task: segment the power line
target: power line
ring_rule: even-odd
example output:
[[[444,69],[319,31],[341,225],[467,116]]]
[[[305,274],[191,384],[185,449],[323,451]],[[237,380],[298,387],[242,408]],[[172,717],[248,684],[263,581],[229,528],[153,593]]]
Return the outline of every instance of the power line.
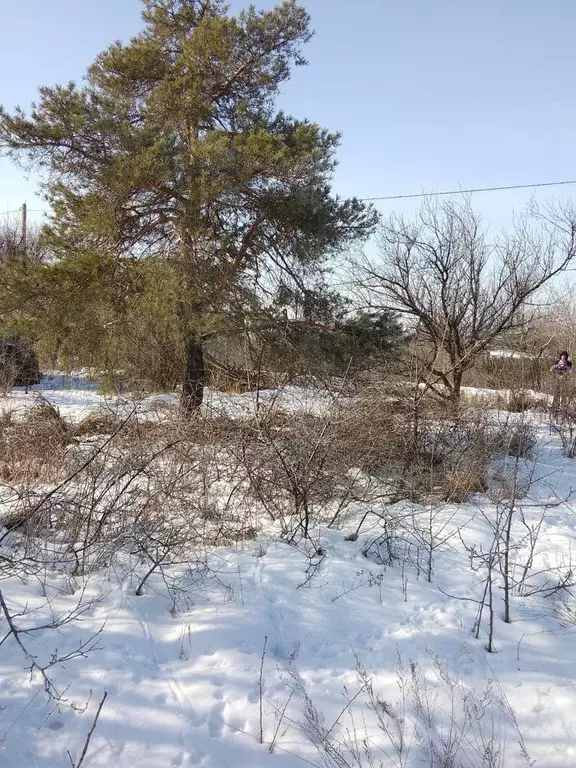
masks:
[[[566,180],[562,181],[542,182],[538,183],[475,188],[446,191],[385,196],[381,196],[361,198],[362,201],[378,201],[417,198],[452,195],[457,194],[464,194],[480,192],[491,192],[495,191],[533,188],[576,184],[576,180]]]
[[[542,182],[529,184],[508,185],[451,190],[448,191],[426,192],[396,195],[378,196],[359,198],[362,201],[370,202],[392,200],[444,196],[459,194],[465,194],[524,189],[531,189],[545,187],[568,185],[572,185],[576,184],[576,180],[563,180],[561,181]],[[13,215],[21,212],[21,208],[9,211],[0,212],[1,215]],[[48,213],[48,209],[29,209],[28,212],[33,213]]]
[[[0,215],[8,215],[21,214],[22,208],[8,211],[0,211]],[[27,209],[27,213],[48,213],[48,209]]]

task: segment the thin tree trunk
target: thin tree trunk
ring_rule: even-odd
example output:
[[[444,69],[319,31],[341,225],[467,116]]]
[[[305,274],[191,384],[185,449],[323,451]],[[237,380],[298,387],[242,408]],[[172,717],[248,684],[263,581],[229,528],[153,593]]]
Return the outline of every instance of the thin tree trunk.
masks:
[[[488,580],[488,602],[489,616],[488,639],[487,651],[490,653],[494,653],[494,616],[493,593],[493,554],[491,550],[489,557],[487,580]]]
[[[455,404],[458,405],[460,401],[462,380],[463,376],[463,372],[460,368],[456,368],[453,372],[453,385],[452,398]]]
[[[505,623],[511,623],[511,617],[510,604],[512,587],[511,583],[510,562],[511,532],[514,508],[514,500],[510,501],[511,506],[506,511],[507,518],[506,519],[504,534],[503,574],[504,588],[504,619]]]
[[[195,336],[190,336],[186,341],[186,345],[185,352],[186,356],[184,376],[181,399],[181,409],[186,415],[190,415],[200,408],[203,402],[205,381],[205,372],[204,355],[202,341]]]

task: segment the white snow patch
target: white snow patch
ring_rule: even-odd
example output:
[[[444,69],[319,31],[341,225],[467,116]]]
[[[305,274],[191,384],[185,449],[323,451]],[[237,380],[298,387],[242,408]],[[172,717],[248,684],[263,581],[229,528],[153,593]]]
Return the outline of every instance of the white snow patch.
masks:
[[[97,381],[82,371],[67,375],[53,373],[45,376],[40,384],[32,387],[27,394],[23,388],[17,388],[0,398],[0,412],[12,411],[17,417],[38,403],[41,397],[58,409],[63,418],[70,423],[77,423],[96,410],[107,410],[120,415],[134,411],[144,417],[156,419],[168,408],[178,406],[178,397],[177,393],[141,396],[135,395],[105,395],[98,393]],[[324,413],[334,401],[334,396],[326,390],[297,386],[287,386],[280,391],[268,389],[237,394],[229,394],[209,389],[205,391],[203,410],[206,415],[242,418],[253,416],[259,409],[274,406],[285,412],[307,412],[315,414]]]
[[[4,768],[61,768],[78,758],[104,690],[108,694],[84,764],[85,768],[183,768],[296,768],[339,764],[325,762],[299,724],[303,719],[303,688],[330,727],[357,691],[356,658],[367,669],[381,698],[391,703],[399,702],[398,657],[417,663],[433,682],[432,695],[445,707],[446,686],[433,673],[435,656],[455,682],[456,702],[491,682],[493,701],[509,702],[529,754],[539,768],[573,768],[576,763],[576,624],[558,622],[554,601],[538,596],[513,599],[513,623],[504,624],[497,604],[495,654],[485,653],[485,630],[477,641],[471,633],[477,610],[481,578],[470,566],[470,550],[490,547],[488,526],[495,508],[482,496],[468,504],[452,505],[441,511],[455,533],[437,552],[431,584],[415,566],[382,566],[362,554],[377,534],[377,523],[356,541],[345,541],[345,531],[319,530],[325,557],[307,582],[308,559],[302,550],[272,538],[258,540],[241,549],[219,549],[209,557],[212,576],[201,588],[194,571],[173,569],[182,586],[188,584],[193,605],[173,616],[162,578],[151,579],[144,597],[134,597],[135,579],[118,580],[112,572],[95,575],[84,584],[85,598],[98,600],[80,622],[22,637],[40,664],[57,648],[61,655],[102,629],[97,650],[52,670],[58,684],[67,688],[65,705],[47,705],[41,680],[25,672],[27,661],[11,638],[0,646],[0,762]],[[546,512],[536,557],[541,564],[569,563],[576,538],[576,504],[568,497],[576,484],[576,464],[561,458],[558,443],[541,427],[538,459],[532,467],[536,482],[523,509],[527,525],[536,525],[550,499],[566,499]],[[38,579],[0,581],[0,588],[14,609],[32,609],[34,626],[75,607],[78,599],[62,575],[47,573],[48,601]],[[415,742],[403,764],[388,743],[383,753],[377,747],[386,741],[360,696],[353,705],[356,720],[340,721],[363,738],[364,730],[383,766],[421,766],[423,754]],[[98,406],[126,407],[124,400],[101,397],[92,387],[81,385],[41,391],[70,420],[77,421]],[[510,745],[504,768],[525,766],[507,708],[491,707],[486,722]],[[254,394],[231,396],[209,392],[206,409],[239,416],[254,412]],[[294,386],[280,395],[283,408],[322,411],[331,398]],[[16,392],[1,400],[3,409],[28,408],[34,396]],[[265,640],[262,711],[264,744],[260,744],[260,667]],[[175,402],[173,397],[143,399],[140,406],[151,413],[158,402]],[[297,686],[277,732],[278,719],[293,686]],[[8,629],[1,619],[0,641]],[[269,403],[277,393],[260,394]],[[413,507],[414,514],[426,514],[426,509]],[[465,768],[478,765],[471,757]],[[276,734],[274,753],[268,749]]]

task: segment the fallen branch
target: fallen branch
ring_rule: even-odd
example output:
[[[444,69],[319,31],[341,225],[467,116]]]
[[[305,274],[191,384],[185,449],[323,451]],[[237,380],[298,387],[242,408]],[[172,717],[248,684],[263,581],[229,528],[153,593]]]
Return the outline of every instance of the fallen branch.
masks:
[[[79,761],[75,764],[68,750],[67,751],[72,767],[73,768],[80,768],[87,753],[92,735],[97,725],[100,714],[108,694],[105,690],[102,700],[100,702],[90,730],[87,735]]]

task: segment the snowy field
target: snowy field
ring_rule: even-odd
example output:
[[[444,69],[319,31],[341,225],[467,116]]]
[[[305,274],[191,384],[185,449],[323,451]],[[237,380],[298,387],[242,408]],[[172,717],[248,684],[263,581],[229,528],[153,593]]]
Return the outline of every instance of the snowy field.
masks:
[[[341,530],[320,526],[313,534],[321,546],[317,552],[282,541],[272,527],[245,544],[209,551],[203,563],[173,565],[163,576],[153,574],[140,598],[134,594],[140,577],[137,567],[103,571],[75,581],[74,595],[69,577],[48,571],[28,579],[4,578],[0,586],[29,657],[8,632],[5,616],[0,621],[0,764],[5,768],[64,768],[70,766],[125,768],[299,768],[304,765],[333,768],[441,766],[445,768],[574,768],[576,764],[576,607],[569,590],[553,590],[557,580],[569,576],[576,542],[576,462],[563,458],[557,438],[541,420],[534,458],[514,465],[526,482],[510,532],[513,570],[529,569],[521,591],[511,597],[511,623],[503,622],[503,584],[494,576],[493,652],[488,654],[489,611],[484,609],[477,638],[473,631],[486,587],[485,562],[493,544],[493,523],[501,510],[493,500],[479,493],[466,503],[423,506],[401,502],[387,513],[421,522],[418,531],[434,528],[434,556],[431,582],[426,577],[425,547],[401,535],[383,541],[379,507],[372,508],[358,537],[353,537],[361,511],[351,513]],[[67,420],[77,422],[96,408],[127,408],[129,403],[99,396],[82,378],[65,381],[56,377],[44,383],[43,394]],[[283,409],[322,412],[330,398],[292,387],[280,395]],[[254,396],[208,394],[209,412],[247,415],[254,410]],[[63,695],[62,703],[48,699],[40,673],[26,668],[74,653],[85,642],[85,654],[52,666],[50,676]],[[22,411],[34,402],[34,394],[14,393],[0,399],[0,409]],[[89,607],[76,622],[26,633],[76,609],[81,598]],[[139,406],[143,413],[156,414],[174,402],[165,397],[145,399]],[[99,705],[106,695],[85,755],[81,757]],[[539,532],[533,552],[528,546],[529,532]],[[174,584],[180,597],[175,607]]]
[[[69,375],[55,373],[45,376],[41,383],[33,387],[26,393],[23,388],[16,388],[10,393],[0,398],[0,413],[10,411],[16,414],[21,414],[38,402],[39,395],[56,407],[67,422],[78,423],[96,410],[106,410],[121,416],[134,410],[143,418],[159,419],[165,411],[177,408],[178,400],[176,395],[167,394],[138,397],[117,395],[103,395],[98,392],[97,382],[91,379],[84,372],[75,372]],[[233,418],[253,415],[259,405],[266,407],[273,402],[287,412],[305,410],[312,413],[322,412],[332,399],[329,394],[300,387],[289,386],[278,392],[271,390],[262,390],[257,397],[253,392],[229,395],[206,389],[203,409],[206,416],[225,416]]]

